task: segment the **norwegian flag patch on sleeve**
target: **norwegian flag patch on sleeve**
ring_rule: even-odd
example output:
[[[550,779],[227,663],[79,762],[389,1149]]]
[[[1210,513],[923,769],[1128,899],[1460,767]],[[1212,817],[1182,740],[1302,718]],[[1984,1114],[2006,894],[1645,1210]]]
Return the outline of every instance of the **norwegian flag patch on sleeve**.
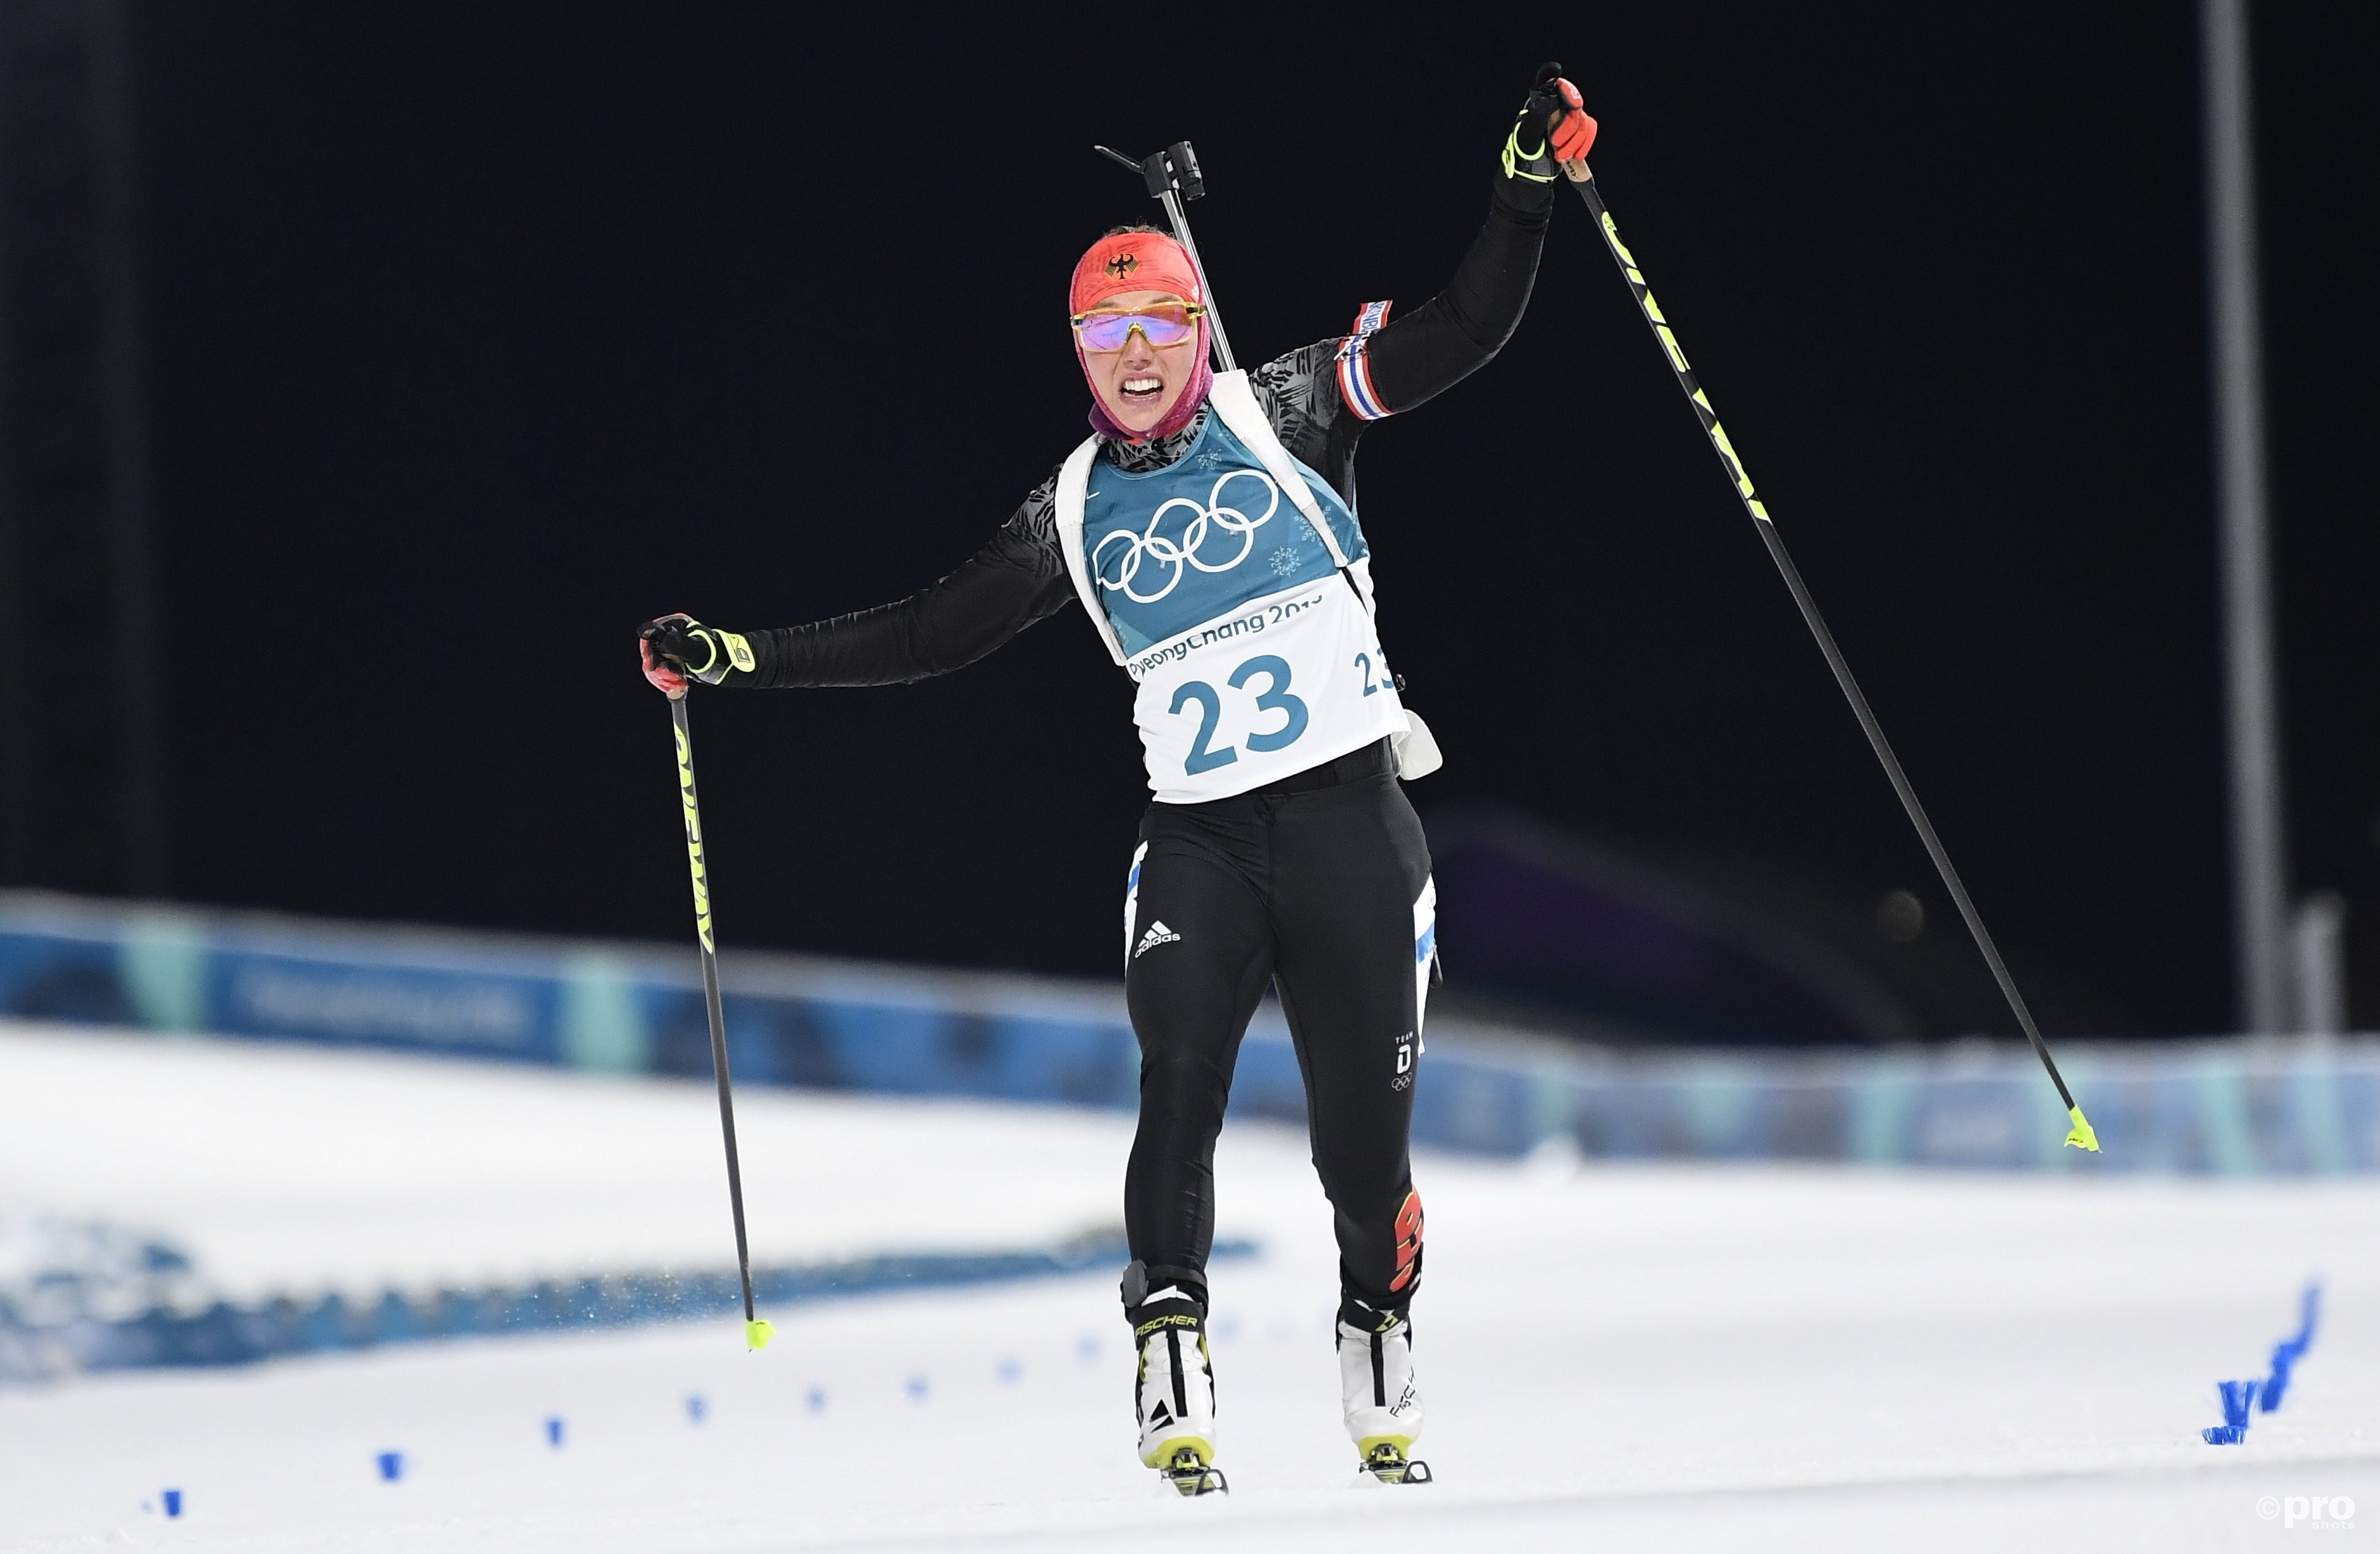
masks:
[[[1344,404],[1360,419],[1367,421],[1382,419],[1391,413],[1372,382],[1367,358],[1368,336],[1383,326],[1392,304],[1389,298],[1366,303],[1358,310],[1352,331],[1336,353],[1336,371]]]

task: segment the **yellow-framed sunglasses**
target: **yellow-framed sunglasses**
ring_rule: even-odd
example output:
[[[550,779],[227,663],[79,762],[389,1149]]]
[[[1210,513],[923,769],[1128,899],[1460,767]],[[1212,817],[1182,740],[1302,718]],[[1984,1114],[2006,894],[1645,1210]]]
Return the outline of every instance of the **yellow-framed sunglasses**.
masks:
[[[1175,346],[1192,337],[1206,310],[1203,304],[1173,301],[1153,303],[1131,310],[1095,310],[1074,315],[1070,321],[1087,352],[1106,353],[1123,350],[1135,330],[1153,346]]]

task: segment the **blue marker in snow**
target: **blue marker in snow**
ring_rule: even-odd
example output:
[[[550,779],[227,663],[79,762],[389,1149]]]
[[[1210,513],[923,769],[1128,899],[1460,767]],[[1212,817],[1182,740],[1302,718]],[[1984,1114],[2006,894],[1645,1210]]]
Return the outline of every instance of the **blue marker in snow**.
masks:
[[[699,1393],[694,1393],[687,1397],[686,1404],[687,1414],[690,1422],[697,1425],[703,1423],[707,1413],[707,1404],[705,1397]]]
[[[544,1423],[545,1434],[551,1447],[558,1449],[562,1446],[564,1438],[564,1420],[559,1415],[547,1417]]]
[[[2310,1345],[2314,1333],[2319,1309],[2320,1286],[2311,1282],[2301,1294],[2300,1329],[2296,1334],[2277,1343],[2272,1351],[2270,1373],[2260,1389],[2259,1399],[2261,1410],[2266,1414],[2277,1410],[2287,1391],[2294,1366]]]
[[[182,1514],[183,1492],[178,1488],[170,1487],[163,1490],[162,1495],[164,1515],[169,1518],[177,1518]]]
[[[2248,1427],[2250,1415],[2260,1384],[2253,1378],[2245,1380],[2228,1380],[2216,1382],[2225,1421],[2222,1426],[2204,1428],[2201,1432],[2205,1443],[2212,1445],[2242,1443]]]
[[[404,1463],[403,1453],[392,1451],[379,1453],[376,1459],[378,1470],[383,1481],[395,1482],[401,1478]]]

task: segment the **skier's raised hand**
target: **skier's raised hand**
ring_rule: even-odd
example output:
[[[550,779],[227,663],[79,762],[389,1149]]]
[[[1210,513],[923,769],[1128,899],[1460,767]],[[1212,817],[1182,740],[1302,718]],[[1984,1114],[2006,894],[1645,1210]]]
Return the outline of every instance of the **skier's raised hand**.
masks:
[[[722,683],[732,670],[750,671],[756,663],[748,642],[740,634],[703,625],[683,613],[656,618],[639,630],[639,649],[644,675],[650,683],[674,698],[685,694],[690,678],[710,686]]]
[[[1548,62],[1539,67],[1524,115],[1544,129],[1548,147],[1555,161],[1567,164],[1581,163],[1586,157],[1598,130],[1597,121],[1584,111],[1582,95],[1574,85],[1561,76],[1559,62]]]

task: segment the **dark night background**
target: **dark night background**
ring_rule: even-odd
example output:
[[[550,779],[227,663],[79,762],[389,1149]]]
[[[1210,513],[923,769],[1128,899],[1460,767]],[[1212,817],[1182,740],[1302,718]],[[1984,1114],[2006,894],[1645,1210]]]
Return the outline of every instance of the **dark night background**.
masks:
[[[1985,911],[2054,1032],[2195,1033],[2231,1021],[2194,10],[2189,5],[1612,8],[1014,16],[887,10],[880,25],[795,7],[341,5],[136,6],[146,358],[163,598],[173,895],[348,916],[677,939],[687,913],[662,702],[634,671],[634,625],[673,608],[738,628],[789,624],[900,596],[968,554],[1082,434],[1086,398],[1062,322],[1066,270],[1088,238],[1152,207],[1087,148],[1194,138],[1210,186],[1195,221],[1232,340],[1251,362],[1340,330],[1366,297],[1419,305],[1440,285],[1483,218],[1493,155],[1538,59],[1563,58],[1603,125],[1593,160],[1606,196]],[[1359,467],[1390,642],[1450,758],[1414,795],[1427,819],[1509,811],[1640,855],[1712,856],[1845,902],[1912,886],[1956,936],[1925,859],[1576,201],[1563,197],[1528,318],[1496,365],[1421,412],[1370,431]],[[1121,875],[1144,794],[1125,684],[1072,611],[959,676],[901,690],[700,696],[695,712],[717,902],[730,942],[1109,975]],[[2380,749],[2369,686],[2380,652],[2371,490],[2368,50],[2304,9],[2263,6],[2253,19],[2292,889],[2347,892],[2359,1025],[2380,1018]],[[15,674],[61,660],[20,641]]]

